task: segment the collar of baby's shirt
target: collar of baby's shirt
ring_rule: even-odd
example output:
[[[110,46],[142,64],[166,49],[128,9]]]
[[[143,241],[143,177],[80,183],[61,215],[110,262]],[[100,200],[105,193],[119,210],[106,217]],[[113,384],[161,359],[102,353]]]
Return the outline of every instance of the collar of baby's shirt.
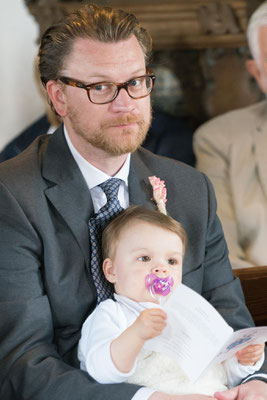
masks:
[[[81,171],[89,189],[91,190],[107,180],[112,177],[108,175],[94,166],[85,159],[76,149],[73,145],[68,134],[68,133],[66,128],[64,124],[64,134],[69,148],[78,166]],[[128,186],[128,177],[129,173],[130,165],[131,154],[128,154],[126,160],[121,168],[118,172],[113,178],[117,178],[122,180],[127,188]]]
[[[138,315],[143,311],[146,309],[153,308],[163,308],[159,304],[151,302],[137,302],[127,297],[114,293],[114,299],[120,304],[133,312],[137,315]]]

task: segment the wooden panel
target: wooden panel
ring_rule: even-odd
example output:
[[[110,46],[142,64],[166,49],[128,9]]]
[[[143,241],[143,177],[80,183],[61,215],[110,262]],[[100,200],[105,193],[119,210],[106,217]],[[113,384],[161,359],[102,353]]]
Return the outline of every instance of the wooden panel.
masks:
[[[245,295],[247,305],[252,315],[256,325],[259,326],[267,325],[267,266],[263,266],[261,267],[253,267],[249,268],[237,269],[233,270],[234,274],[241,280],[242,287]]]
[[[246,0],[229,0],[223,5],[228,5],[231,10],[235,24],[235,33],[228,32],[227,25],[225,28],[226,32],[222,31],[224,24],[227,24],[227,17],[224,21],[221,11],[218,8],[221,3],[210,0],[172,0],[164,1],[152,0],[144,2],[143,0],[127,1],[120,0],[102,1],[95,1],[96,4],[101,4],[124,9],[135,14],[143,26],[152,34],[154,49],[188,48],[227,47],[238,47],[246,44],[246,39],[244,34],[247,22]],[[46,3],[41,1],[33,2],[27,1],[28,7],[31,13],[36,19],[40,25],[42,34],[45,28],[53,22],[58,15],[63,15],[81,6],[82,2],[72,1],[57,1],[47,0]],[[203,18],[200,17],[200,10],[207,14],[211,13],[215,28],[221,30],[221,34],[214,32],[206,32],[203,23]],[[215,12],[217,7],[218,13]]]

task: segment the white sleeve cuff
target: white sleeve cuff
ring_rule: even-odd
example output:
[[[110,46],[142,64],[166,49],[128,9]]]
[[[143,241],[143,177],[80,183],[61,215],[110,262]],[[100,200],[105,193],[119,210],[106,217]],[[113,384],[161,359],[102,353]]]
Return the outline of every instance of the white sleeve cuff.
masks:
[[[248,376],[249,375],[253,374],[260,369],[263,364],[264,360],[264,353],[263,353],[261,358],[256,364],[252,365],[245,366],[238,362],[238,360],[236,356],[235,355],[232,357],[223,362],[227,374],[228,382],[228,386],[230,387],[234,387],[240,384],[242,380]]]
[[[132,400],[149,400],[149,397],[156,391],[154,390],[149,388],[143,387],[139,389],[132,398]]]
[[[267,385],[267,374],[261,373],[256,373],[252,375],[247,377],[242,383],[243,384],[252,380],[259,380],[265,382]]]

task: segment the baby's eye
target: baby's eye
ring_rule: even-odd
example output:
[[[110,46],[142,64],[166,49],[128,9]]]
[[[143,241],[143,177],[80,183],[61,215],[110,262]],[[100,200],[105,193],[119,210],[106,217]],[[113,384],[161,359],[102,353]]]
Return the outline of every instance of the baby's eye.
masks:
[[[177,265],[177,263],[178,263],[176,259],[171,258],[171,259],[168,260],[168,264],[171,265]]]
[[[145,262],[149,262],[151,260],[149,256],[142,256],[137,259],[140,261]]]

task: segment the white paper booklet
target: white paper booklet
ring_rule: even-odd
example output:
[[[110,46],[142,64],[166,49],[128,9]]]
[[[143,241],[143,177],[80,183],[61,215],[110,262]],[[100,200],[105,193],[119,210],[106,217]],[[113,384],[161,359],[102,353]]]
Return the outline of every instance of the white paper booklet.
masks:
[[[215,364],[223,361],[230,357],[239,350],[249,344],[256,343],[262,343],[267,341],[267,327],[249,328],[234,332],[212,305],[200,295],[181,283],[166,302],[163,307],[167,314],[168,324],[161,335],[152,339],[147,341],[145,345],[145,349],[161,352],[172,358],[174,358],[187,375],[191,381],[197,380],[204,370],[211,364]]]

